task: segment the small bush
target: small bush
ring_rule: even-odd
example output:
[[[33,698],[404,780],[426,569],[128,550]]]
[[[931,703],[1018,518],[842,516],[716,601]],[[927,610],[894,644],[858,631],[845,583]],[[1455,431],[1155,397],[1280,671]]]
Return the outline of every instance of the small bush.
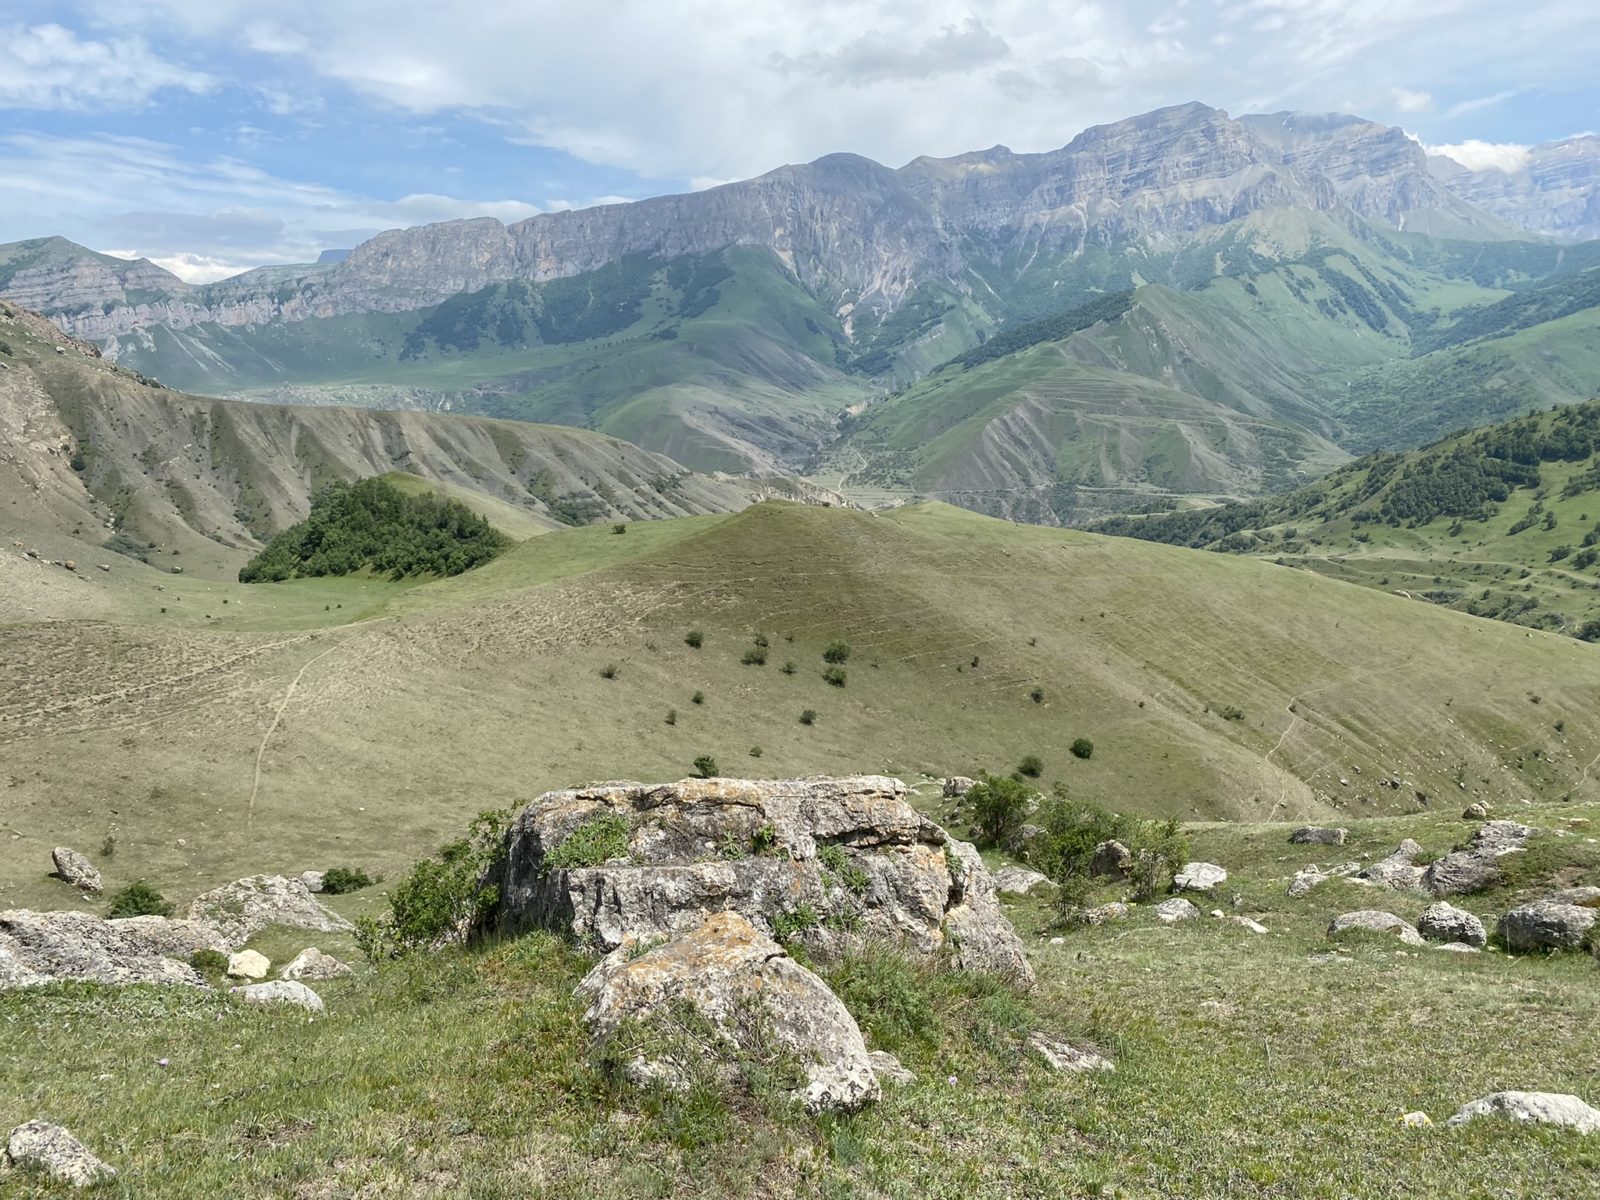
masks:
[[[1036,755],[1027,755],[1021,761],[1017,769],[1019,774],[1028,778],[1037,779],[1042,773],[1044,765],[1042,759]]]
[[[718,768],[715,759],[709,755],[700,755],[693,761],[693,768],[697,776],[704,778],[711,778],[717,776]]]
[[[760,827],[751,835],[750,844],[751,853],[757,855],[766,853],[772,850],[776,843],[776,832],[774,826],[769,822]]]
[[[1048,876],[1059,888],[1056,901],[1063,916],[1082,905],[1091,885],[1090,869],[1096,847],[1104,841],[1117,839],[1130,849],[1134,861],[1133,884],[1135,899],[1148,900],[1168,887],[1174,870],[1187,859],[1187,846],[1175,822],[1142,821],[1113,813],[1097,803],[1072,797],[1059,784],[1053,796],[1042,805],[1033,819],[1041,831],[1029,845],[1029,862]]]
[[[965,799],[972,807],[981,842],[991,846],[1001,845],[1020,828],[1037,796],[1035,789],[1018,779],[1001,779],[984,774],[968,792]]]
[[[613,663],[609,663],[601,669],[599,673],[601,677],[609,680],[616,678],[619,672],[619,668],[617,664]]]
[[[757,758],[762,757],[762,748],[758,745],[751,747],[748,753],[750,757]]]
[[[1034,687],[1029,694],[1032,701],[1037,704],[1041,704],[1045,698],[1044,690],[1040,687]]]
[[[686,645],[695,649],[700,649],[703,644],[703,634],[701,630],[697,629],[691,629],[686,635],[684,639]]]
[[[696,690],[691,697],[691,702],[695,705],[699,706],[704,704],[705,697],[703,691]]]
[[[862,894],[870,887],[871,877],[860,865],[851,860],[840,844],[828,843],[819,847],[818,858],[823,867],[835,878],[854,894]]]
[[[205,975],[221,975],[226,971],[228,964],[228,956],[220,951],[208,948],[202,948],[191,955],[189,963],[195,970]]]
[[[803,709],[799,717],[800,724],[808,726],[814,725],[818,715],[814,709]]]
[[[1079,737],[1072,742],[1069,749],[1073,756],[1082,760],[1088,760],[1093,756],[1094,746],[1090,739]]]
[[[613,858],[622,857],[627,854],[632,828],[626,817],[620,814],[606,813],[594,817],[579,826],[545,856],[543,870],[572,869],[598,866]]]
[[[822,673],[822,677],[829,685],[841,688],[846,687],[847,673],[842,667],[832,666],[825,669]]]
[[[783,674],[790,676],[796,674],[797,670],[796,664],[792,661],[786,661],[780,669]]]
[[[797,935],[818,927],[820,920],[815,910],[807,903],[802,902],[791,911],[775,913],[770,919],[774,939],[781,943],[789,940]]]
[[[344,867],[331,867],[324,873],[323,891],[328,894],[344,894],[354,892],[371,886],[378,881],[363,870]]]
[[[389,912],[380,920],[362,918],[357,924],[356,942],[369,958],[390,957],[432,947],[445,940],[459,936],[493,910],[500,898],[497,886],[483,883],[485,873],[501,852],[509,814],[502,810],[481,813],[469,826],[466,837],[442,846],[435,856],[420,860],[389,895]]]
[[[746,649],[741,658],[742,665],[765,665],[767,661],[767,650],[760,646],[753,646]]]
[[[145,881],[137,880],[113,895],[110,901],[106,916],[113,918],[151,915],[160,916],[171,916],[174,906],[165,900],[161,893]]]
[[[624,523],[614,523],[611,528],[611,532],[615,535],[622,535],[627,533],[627,525]]]
[[[769,646],[769,641],[766,635],[762,633],[758,633],[753,640],[755,646],[765,649]]]
[[[116,839],[114,834],[107,834],[103,840],[100,849],[100,855],[102,859],[109,859],[114,857],[116,846]]]
[[[1225,720],[1242,722],[1246,716],[1243,710],[1233,705],[1226,705],[1218,710],[1220,716]]]
[[[674,708],[669,708],[665,717],[665,723],[670,726],[674,726],[677,722],[677,710]]]
[[[848,661],[850,654],[850,649],[847,643],[837,640],[828,645],[823,652],[824,661],[833,664],[842,664]]]

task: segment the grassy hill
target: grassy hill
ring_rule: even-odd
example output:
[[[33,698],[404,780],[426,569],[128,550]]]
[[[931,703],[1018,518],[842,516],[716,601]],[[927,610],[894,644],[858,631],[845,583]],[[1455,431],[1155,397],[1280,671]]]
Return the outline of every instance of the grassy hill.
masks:
[[[56,579],[96,620],[14,618],[0,641],[0,733],[12,778],[11,823],[31,848],[117,840],[119,868],[170,886],[354,855],[392,872],[476,812],[589,778],[678,778],[704,753],[724,771],[779,776],[872,769],[910,776],[1006,768],[1038,753],[1046,776],[1126,808],[1191,818],[1263,819],[1413,811],[1428,805],[1589,795],[1600,737],[1595,649],[1255,560],[998,522],[936,504],[878,516],[776,502],[743,513],[571,530],[534,538],[465,576],[421,584],[353,578],[252,585],[162,575],[136,564],[74,576],[6,551],[7,595]],[[50,886],[26,851],[0,867],[0,903],[40,903]],[[836,638],[852,647],[843,688],[824,681],[821,650]],[[759,633],[769,640],[765,666],[741,663]],[[1066,750],[1080,736],[1095,743],[1087,762]],[[85,788],[83,763],[112,764]]]
[[[1454,436],[1417,452],[1371,454],[1296,492],[1251,503],[1111,520],[1101,530],[1149,540],[1262,556],[1455,609],[1588,638],[1600,638],[1600,414],[1600,401],[1588,401]]]

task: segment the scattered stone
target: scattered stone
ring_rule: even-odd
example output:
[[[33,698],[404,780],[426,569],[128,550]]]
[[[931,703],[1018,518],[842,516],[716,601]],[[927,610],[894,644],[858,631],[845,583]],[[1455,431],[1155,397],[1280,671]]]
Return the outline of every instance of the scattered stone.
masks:
[[[103,885],[101,874],[84,855],[69,847],[61,846],[53,849],[52,856],[56,875],[65,882],[72,886],[88,892],[98,893],[102,891]]]
[[[203,922],[173,920],[152,916],[107,920],[90,913],[13,910],[0,913],[0,990],[64,980],[77,980],[120,985],[142,983],[171,984],[206,987],[204,979],[187,962],[198,949],[226,952],[229,946],[215,927]]]
[[[1077,919],[1081,923],[1087,925],[1100,925],[1113,920],[1127,919],[1130,912],[1129,905],[1121,902],[1114,902],[1079,911]]]
[[[1094,1071],[1115,1071],[1114,1063],[1099,1054],[1077,1048],[1036,1031],[1027,1038],[1027,1046],[1041,1057],[1053,1068],[1059,1071],[1079,1072]]]
[[[1524,1091],[1503,1091],[1491,1094],[1466,1104],[1446,1122],[1449,1126],[1458,1127],[1482,1117],[1497,1117],[1519,1122],[1553,1125],[1569,1128],[1584,1134],[1600,1133],[1600,1112],[1575,1095]]]
[[[303,950],[279,971],[279,978],[286,980],[300,980],[321,981],[353,974],[352,967],[315,947],[311,947]]]
[[[799,1095],[808,1112],[853,1111],[879,1098],[880,1089],[860,1031],[844,1005],[817,976],[788,957],[780,946],[736,912],[725,911],[708,916],[697,929],[638,956],[632,940],[609,954],[580,983],[574,994],[590,1002],[582,1017],[596,1042],[604,1042],[627,1023],[670,1019],[673,1008],[686,1004],[711,1025],[732,1049],[755,1052],[758,1040],[784,1048],[801,1058],[808,1079]],[[641,1052],[624,1070],[633,1082],[686,1086],[693,1066],[705,1059],[707,1047],[695,1043],[677,1051],[659,1048],[654,1058]],[[726,1065],[734,1055],[717,1055]]]
[[[1175,897],[1164,901],[1155,906],[1156,917],[1162,922],[1169,924],[1198,918],[1201,912],[1193,903],[1182,897]]]
[[[975,785],[976,781],[972,778],[960,776],[953,776],[945,779],[943,786],[943,797],[947,799],[956,799],[964,797]]]
[[[1419,1111],[1405,1113],[1400,1119],[1400,1125],[1407,1128],[1422,1128],[1431,1127],[1433,1122],[1427,1113]]]
[[[270,970],[271,962],[265,955],[253,950],[244,950],[233,953],[229,956],[226,973],[229,977],[252,980],[264,980]]]
[[[317,1013],[323,1012],[325,1007],[321,997],[303,982],[280,980],[244,985],[230,988],[229,993],[248,1003],[263,1004],[292,1004]]]
[[[1441,901],[1427,907],[1418,919],[1416,928],[1423,938],[1430,941],[1449,943],[1463,943],[1472,948],[1480,948],[1487,944],[1487,933],[1479,918],[1446,902]]]
[[[324,890],[325,872],[317,870],[307,870],[300,875],[300,880],[311,894],[321,894]]]
[[[994,872],[994,886],[997,893],[1026,894],[1036,887],[1051,882],[1047,876],[1039,872],[1021,866],[1009,865]]]
[[[1416,929],[1406,921],[1392,913],[1374,910],[1361,910],[1336,916],[1328,927],[1327,936],[1336,938],[1350,931],[1364,931],[1382,934],[1394,934],[1405,945],[1421,948],[1426,944]]]
[[[1323,869],[1319,864],[1311,864],[1299,871],[1290,882],[1287,889],[1288,897],[1299,898],[1307,895],[1310,891],[1331,879],[1354,875],[1361,870],[1359,862],[1351,862]]]
[[[1518,953],[1536,950],[1569,950],[1581,948],[1600,916],[1600,909],[1581,903],[1568,903],[1573,892],[1555,894],[1520,906],[1505,913],[1498,921],[1497,932],[1508,950]]]
[[[1481,947],[1462,942],[1449,942],[1433,945],[1433,950],[1457,953],[1474,954],[1481,953]]]
[[[917,1083],[917,1075],[905,1067],[894,1055],[884,1051],[872,1051],[867,1055],[872,1070],[879,1082],[902,1086]]]
[[[1466,820],[1487,820],[1492,814],[1493,810],[1491,805],[1484,801],[1477,801],[1470,805],[1463,811],[1462,818]]]
[[[32,1120],[12,1129],[7,1140],[6,1157],[9,1165],[15,1168],[41,1170],[54,1179],[78,1188],[86,1187],[100,1180],[115,1177],[118,1172],[94,1155],[65,1128],[39,1120]]]
[[[1227,871],[1218,865],[1202,862],[1189,862],[1174,876],[1173,891],[1190,891],[1208,893],[1228,879]]]
[[[191,903],[187,912],[189,918],[209,921],[218,928],[231,946],[241,946],[257,933],[273,924],[331,932],[349,932],[353,926],[314,899],[303,881],[279,875],[257,875],[232,882],[202,894]]]
[[[1341,846],[1346,843],[1349,831],[1345,828],[1330,828],[1307,826],[1294,830],[1289,837],[1290,844],[1319,844]]]
[[[1121,878],[1126,877],[1131,869],[1133,860],[1131,850],[1119,841],[1112,839],[1100,843],[1096,846],[1091,860],[1090,871],[1092,875],[1097,876]]]
[[[1377,861],[1358,873],[1354,878],[1398,891],[1420,890],[1424,869],[1414,865],[1414,860],[1423,853],[1422,847],[1412,839],[1407,838],[1387,857]]]
[[[489,920],[505,933],[542,925],[610,951],[630,938],[659,941],[697,930],[708,914],[733,910],[768,935],[775,915],[807,907],[819,920],[794,936],[816,954],[832,954],[860,940],[889,940],[931,959],[951,949],[958,967],[1004,974],[1026,985],[1034,979],[1021,945],[995,898],[996,883],[973,845],[954,839],[908,804],[902,781],[879,776],[785,780],[693,779],[665,785],[613,783],[544,794],[520,812],[508,831],[505,857],[489,882],[498,885],[499,904]],[[546,857],[577,830],[598,819],[625,820],[629,830],[625,856],[592,866],[546,870]],[[707,843],[739,852],[707,854]]]
[[[1231,919],[1232,923],[1247,929],[1255,934],[1266,934],[1270,931],[1264,926],[1250,918],[1242,916],[1233,916]]]
[[[1438,859],[1427,867],[1422,876],[1422,886],[1437,896],[1472,894],[1486,890],[1500,882],[1503,877],[1497,860],[1505,855],[1522,851],[1533,831],[1530,827],[1510,820],[1491,820],[1480,826],[1466,846]]]

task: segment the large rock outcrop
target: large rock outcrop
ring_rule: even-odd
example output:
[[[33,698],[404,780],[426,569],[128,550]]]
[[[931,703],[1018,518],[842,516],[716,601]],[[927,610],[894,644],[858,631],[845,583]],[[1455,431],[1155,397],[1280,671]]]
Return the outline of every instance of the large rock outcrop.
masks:
[[[1530,827],[1510,820],[1491,820],[1479,827],[1465,846],[1437,859],[1426,867],[1421,876],[1421,886],[1436,896],[1467,895],[1483,891],[1498,884],[1504,878],[1498,861],[1506,855],[1522,851],[1533,831]]]
[[[763,1054],[775,1047],[796,1057],[806,1080],[796,1091],[809,1112],[852,1111],[879,1098],[879,1086],[861,1031],[847,1009],[820,978],[788,957],[780,946],[734,911],[708,915],[697,929],[641,954],[631,940],[609,954],[580,983],[575,994],[589,1002],[583,1018],[595,1040],[602,1043],[632,1022],[647,1031],[622,1069],[635,1083],[685,1087],[696,1069],[708,1061],[728,1065],[746,1054]],[[712,1029],[712,1038],[672,1039],[671,1028],[683,1020],[682,1005]]]
[[[205,987],[204,979],[188,964],[189,957],[203,948],[225,953],[229,945],[217,929],[206,922],[148,916],[107,920],[90,913],[13,910],[0,913],[0,990],[64,980],[77,980],[113,984],[157,983]]]
[[[1584,887],[1554,893],[1511,909],[1499,918],[1497,931],[1506,948],[1513,952],[1579,949],[1595,936],[1594,931],[1600,919],[1600,888]]]
[[[347,932],[353,928],[350,923],[318,902],[300,879],[276,875],[258,875],[237,880],[202,894],[191,902],[186,914],[192,919],[210,922],[222,933],[231,947],[241,946],[258,932],[274,924],[330,932]]]
[[[664,785],[613,783],[545,794],[519,813],[507,834],[506,853],[490,880],[500,891],[493,923],[508,932],[536,925],[558,929],[610,952],[629,938],[668,939],[697,929],[708,914],[737,911],[763,933],[795,938],[825,954],[857,938],[895,940],[919,955],[945,955],[960,968],[996,972],[1028,984],[1033,975],[1014,931],[999,909],[993,880],[973,846],[953,839],[908,804],[903,782],[879,776],[766,781],[698,778]],[[609,833],[608,860],[576,866],[573,846],[605,844],[598,831]]]

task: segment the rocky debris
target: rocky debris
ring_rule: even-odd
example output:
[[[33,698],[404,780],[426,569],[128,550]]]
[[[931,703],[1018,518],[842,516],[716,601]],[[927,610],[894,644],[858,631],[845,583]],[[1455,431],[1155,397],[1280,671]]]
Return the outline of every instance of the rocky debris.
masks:
[[[1081,1072],[1094,1071],[1115,1071],[1114,1063],[1095,1052],[1080,1049],[1036,1031],[1029,1036],[1026,1043],[1028,1048],[1036,1053],[1053,1068],[1059,1071]]]
[[[779,1047],[799,1057],[807,1077],[799,1096],[808,1112],[853,1111],[879,1098],[880,1089],[859,1028],[842,1003],[817,976],[788,957],[780,946],[735,911],[710,914],[696,929],[642,954],[631,940],[610,953],[579,984],[575,994],[590,1003],[582,1017],[596,1043],[602,1043],[629,1022],[669,1022],[678,1007],[686,1005],[738,1051],[762,1053],[761,1045]],[[676,1089],[687,1085],[692,1068],[706,1058],[706,1046],[693,1042],[679,1049],[654,1047],[653,1056],[640,1052],[624,1070],[632,1081],[642,1084],[657,1082]]]
[[[1479,801],[1469,805],[1463,812],[1461,817],[1465,820],[1487,820],[1492,814],[1493,810],[1489,802]]]
[[[1131,850],[1119,841],[1114,839],[1099,843],[1095,848],[1090,865],[1090,873],[1095,876],[1121,878],[1126,877],[1132,868],[1133,858]]]
[[[1315,844],[1341,846],[1345,844],[1349,831],[1345,828],[1332,828],[1305,826],[1290,832],[1289,843],[1298,845]]]
[[[1522,851],[1533,831],[1530,827],[1509,820],[1493,820],[1479,826],[1467,846],[1435,860],[1422,874],[1422,886],[1437,897],[1481,892],[1500,882],[1503,877],[1497,860],[1502,856]]]
[[[301,883],[306,887],[307,891],[313,894],[321,894],[324,890],[325,872],[318,870],[309,870],[301,873],[300,878]]]
[[[243,950],[231,954],[228,959],[226,974],[232,978],[255,980],[264,980],[270,970],[271,962],[265,955],[253,950]]]
[[[352,967],[315,947],[310,947],[303,950],[279,971],[279,978],[284,980],[321,981],[353,974]]]
[[[902,1086],[916,1083],[918,1078],[915,1073],[905,1067],[894,1055],[884,1051],[870,1051],[868,1057],[871,1068],[879,1082]]]
[[[1218,865],[1201,862],[1189,862],[1174,876],[1173,891],[1190,891],[1208,893],[1228,879],[1227,871]]]
[[[52,856],[56,876],[72,886],[88,892],[98,893],[102,891],[103,885],[101,874],[83,854],[69,847],[60,846],[53,849]]]
[[[320,996],[304,983],[280,979],[267,982],[255,983],[230,988],[228,993],[248,1003],[261,1004],[291,1004],[319,1013],[324,1011],[324,1004]]]
[[[1175,897],[1164,901],[1155,906],[1156,917],[1162,922],[1169,924],[1198,918],[1201,914],[1199,909],[1187,899],[1180,897]]]
[[[91,1153],[81,1142],[63,1127],[40,1120],[31,1120],[12,1129],[7,1140],[6,1159],[11,1168],[39,1170],[56,1180],[78,1188],[86,1187],[100,1180],[115,1177],[117,1171]]]
[[[1129,905],[1121,902],[1114,902],[1081,910],[1077,915],[1077,920],[1084,925],[1099,925],[1115,920],[1127,919],[1130,912]]]
[[[1356,875],[1361,869],[1359,862],[1350,862],[1345,864],[1324,868],[1317,864],[1310,864],[1296,873],[1287,888],[1287,895],[1292,898],[1299,898],[1306,895],[1315,888],[1332,879]]]
[[[945,778],[943,786],[943,797],[947,799],[958,799],[966,796],[969,791],[975,786],[976,781],[968,777],[958,776]]]
[[[351,924],[315,900],[301,879],[265,874],[240,879],[204,893],[191,902],[187,914],[189,918],[209,921],[218,928],[231,946],[241,946],[257,933],[273,924],[329,932],[347,932],[353,928]]]
[[[0,911],[0,989],[33,985],[58,980],[78,980],[114,984],[157,983],[206,987],[203,979],[187,962],[198,949],[227,950],[229,946],[215,927],[203,922],[175,920],[153,916],[106,920],[86,912]]]
[[[1422,846],[1408,837],[1387,857],[1377,861],[1357,873],[1356,879],[1398,891],[1420,890],[1424,868],[1414,865],[1414,860],[1423,854]]]
[[[1363,931],[1381,934],[1393,934],[1405,945],[1420,948],[1426,944],[1414,926],[1394,914],[1376,910],[1361,910],[1336,916],[1328,927],[1327,937],[1337,938],[1351,931]]]
[[[1520,1122],[1553,1125],[1572,1129],[1583,1134],[1600,1133],[1600,1112],[1576,1096],[1567,1094],[1519,1091],[1500,1091],[1470,1102],[1448,1119],[1447,1126],[1458,1127],[1480,1118],[1495,1117]]]
[[[766,781],[697,778],[664,785],[613,783],[545,794],[518,813],[507,833],[506,852],[488,880],[498,886],[499,902],[490,922],[508,933],[532,926],[555,928],[609,952],[631,938],[662,940],[698,929],[708,913],[734,910],[765,934],[803,912],[809,925],[792,935],[816,953],[833,953],[857,940],[892,940],[930,958],[949,948],[958,967],[1007,975],[1026,985],[1034,979],[1018,938],[995,900],[995,883],[974,846],[954,839],[908,804],[903,782],[879,776]],[[547,858],[580,829],[592,830],[610,824],[627,843],[622,853],[596,865],[547,868]]]
[[[1050,882],[1049,878],[1040,872],[1016,865],[1008,865],[993,873],[995,891],[999,893],[1026,894],[1036,887]]]
[[[1246,929],[1255,934],[1261,935],[1269,933],[1269,930],[1254,919],[1242,916],[1231,916],[1230,921],[1234,924]]]
[[[1487,933],[1479,918],[1446,902],[1440,901],[1426,908],[1418,919],[1416,928],[1421,936],[1428,941],[1448,943],[1461,943],[1473,948],[1480,948],[1487,944]]]
[[[1556,893],[1516,907],[1502,915],[1498,921],[1497,932],[1508,950],[1519,953],[1536,950],[1565,950],[1582,948],[1600,917],[1600,889],[1580,888]]]
[[[1481,952],[1482,947],[1458,941],[1434,944],[1431,949],[1438,951],[1469,954],[1476,954]]]

